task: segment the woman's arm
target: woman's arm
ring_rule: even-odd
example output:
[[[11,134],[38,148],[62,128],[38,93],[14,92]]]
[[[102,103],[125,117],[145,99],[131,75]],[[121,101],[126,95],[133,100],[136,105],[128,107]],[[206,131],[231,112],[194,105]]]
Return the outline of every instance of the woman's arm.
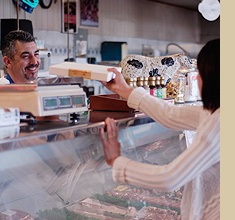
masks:
[[[170,164],[162,166],[153,165],[140,163],[121,156],[116,158],[113,164],[113,177],[115,181],[125,183],[131,184],[148,188],[155,188],[159,190],[165,191],[169,191],[174,190],[184,185],[190,181],[198,175],[220,161],[220,121],[219,114],[211,115],[203,120],[198,129],[190,148],[186,150],[173,161]]]
[[[135,88],[131,93],[128,98],[128,106],[132,108],[136,109],[144,113],[158,122],[165,127],[176,130],[196,130],[199,123],[200,113],[201,115],[202,107],[200,106],[179,106],[170,104],[163,100],[152,96],[148,94],[146,90],[142,88]]]
[[[108,70],[113,71],[116,75],[115,79],[114,79],[109,82],[100,82],[104,85],[110,90],[118,94],[125,99],[128,100],[128,106],[135,109],[145,113],[147,115],[164,126],[171,129],[180,130],[186,129],[189,130],[195,130],[198,126],[201,107],[189,106],[185,107],[181,107],[170,105],[164,101],[158,98],[149,95],[147,91],[141,88],[134,89],[127,84],[122,74],[114,68]]]

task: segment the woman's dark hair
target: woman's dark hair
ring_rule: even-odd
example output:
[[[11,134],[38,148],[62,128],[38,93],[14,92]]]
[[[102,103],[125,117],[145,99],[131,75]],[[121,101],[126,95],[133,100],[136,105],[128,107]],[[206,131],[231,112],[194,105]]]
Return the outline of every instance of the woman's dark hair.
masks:
[[[197,64],[199,73],[202,79],[202,92],[201,96],[204,108],[211,111],[212,112],[216,111],[216,109],[220,107],[220,39],[216,39],[208,42],[201,50],[198,55],[197,60]]]

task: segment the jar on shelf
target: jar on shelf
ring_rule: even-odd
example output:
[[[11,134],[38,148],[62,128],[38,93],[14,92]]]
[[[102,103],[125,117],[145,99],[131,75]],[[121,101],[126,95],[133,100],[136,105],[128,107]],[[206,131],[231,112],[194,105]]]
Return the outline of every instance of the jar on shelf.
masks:
[[[134,77],[133,80],[133,87],[136,88],[137,86],[137,77]]]
[[[187,102],[194,102],[198,100],[198,83],[197,79],[198,73],[196,59],[192,59],[193,67],[194,68],[188,69],[186,80],[185,100]]]
[[[157,93],[156,82],[156,77],[149,77],[149,81],[150,95],[155,96],[153,97],[157,97]]]
[[[161,81],[160,83],[161,78],[162,77],[158,76],[156,78],[156,84],[157,92],[157,96],[158,98],[162,98],[162,92]]]
[[[134,82],[133,78],[127,78],[125,79],[128,85],[134,88]]]
[[[184,74],[184,73],[180,72],[182,71],[180,69],[174,76],[171,81],[171,83],[173,87],[175,94],[175,103],[176,103],[180,104],[185,103],[185,90],[186,82],[186,78]]]
[[[150,94],[149,81],[148,77],[144,77],[143,85],[144,89],[148,91]]]
[[[167,98],[167,94],[165,82],[164,83],[165,79],[163,75],[161,78],[161,82],[160,80],[161,84],[162,90],[162,98]]]
[[[144,87],[144,77],[137,77],[137,86],[140,87]]]

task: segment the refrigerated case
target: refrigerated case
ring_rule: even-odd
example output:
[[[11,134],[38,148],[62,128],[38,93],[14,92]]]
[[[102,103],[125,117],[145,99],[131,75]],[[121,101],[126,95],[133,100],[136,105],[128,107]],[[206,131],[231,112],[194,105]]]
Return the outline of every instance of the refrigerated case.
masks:
[[[114,182],[112,178],[112,170],[105,162],[102,145],[99,134],[99,130],[105,122],[89,122],[89,113],[80,123],[71,125],[63,122],[51,122],[47,121],[39,122],[35,125],[26,125],[16,126],[1,128],[0,153],[0,219],[14,219],[13,217],[19,215],[23,219],[51,220],[83,219],[159,219],[155,216],[166,216],[161,219],[180,219],[180,204],[183,188],[167,193]],[[119,139],[122,155],[140,162],[158,165],[167,164],[187,148],[183,131],[174,131],[166,128],[144,115],[134,114],[116,121],[119,131]]]

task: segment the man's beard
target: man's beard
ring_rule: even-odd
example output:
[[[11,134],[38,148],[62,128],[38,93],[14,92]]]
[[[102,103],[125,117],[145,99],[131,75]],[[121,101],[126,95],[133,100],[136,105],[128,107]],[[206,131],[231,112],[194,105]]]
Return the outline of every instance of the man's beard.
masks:
[[[36,77],[30,78],[26,73],[25,75],[25,79],[33,81],[31,80],[34,80],[38,78]],[[35,65],[31,65],[26,67],[25,70],[26,72],[27,70],[27,69],[35,67],[38,68],[39,65],[37,64]],[[37,71],[31,74],[29,74],[35,76],[37,74],[38,70]]]
[[[32,81],[36,79],[37,79],[37,77],[31,78],[26,74],[25,75],[25,79],[30,80],[28,81]],[[32,75],[34,76],[38,73],[36,72],[32,73]]]

